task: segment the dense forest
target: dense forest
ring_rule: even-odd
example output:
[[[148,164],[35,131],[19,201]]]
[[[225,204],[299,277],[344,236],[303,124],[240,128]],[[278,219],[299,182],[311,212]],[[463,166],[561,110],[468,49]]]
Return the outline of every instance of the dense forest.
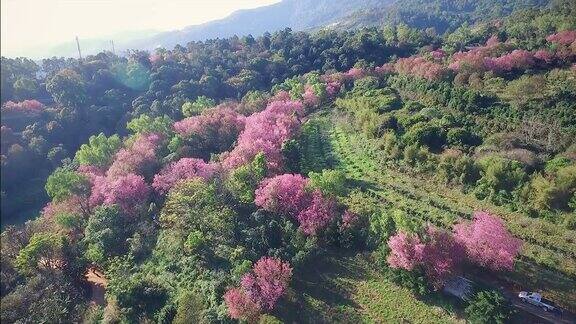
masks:
[[[1,58],[2,145],[1,317],[8,323],[99,323],[318,322],[447,322],[498,323],[524,320],[495,286],[538,290],[568,311],[576,311],[576,84],[576,2],[566,1],[437,1],[433,11],[426,1],[409,1],[403,8],[388,12],[381,25],[347,30],[325,28],[312,32],[277,31],[271,34],[216,39],[147,52],[135,50],[122,57],[108,52],[80,59],[50,58],[37,62],[24,58]],[[476,281],[476,291],[462,300],[452,299],[441,292],[459,274]],[[358,27],[375,16],[360,16],[350,25]]]

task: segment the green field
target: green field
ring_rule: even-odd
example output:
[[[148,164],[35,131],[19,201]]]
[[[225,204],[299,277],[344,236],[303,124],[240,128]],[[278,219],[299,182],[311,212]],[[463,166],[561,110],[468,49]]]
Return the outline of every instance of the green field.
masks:
[[[382,209],[399,209],[404,211],[411,217],[416,217],[444,228],[449,228],[461,218],[470,218],[474,210],[487,210],[502,217],[513,234],[524,241],[522,252],[513,272],[497,274],[498,280],[518,289],[540,291],[561,305],[570,310],[576,309],[576,293],[574,289],[576,272],[576,232],[540,219],[534,219],[478,199],[457,189],[448,188],[424,176],[386,164],[377,150],[377,145],[351,129],[347,124],[331,116],[325,114],[313,117],[309,122],[319,128],[314,140],[308,139],[309,147],[303,147],[304,154],[303,166],[307,167],[307,161],[324,161],[320,167],[330,167],[344,170],[348,177],[362,184],[363,190],[382,203]],[[306,152],[315,152],[313,157],[306,158]]]
[[[287,323],[394,323],[464,323],[464,321],[446,309],[451,309],[450,305],[438,305],[444,299],[440,296],[435,300],[420,301],[407,289],[401,288],[385,279],[375,267],[372,259],[368,254],[346,255],[330,254],[312,263],[305,272],[295,277],[285,303],[277,310],[276,315]]]

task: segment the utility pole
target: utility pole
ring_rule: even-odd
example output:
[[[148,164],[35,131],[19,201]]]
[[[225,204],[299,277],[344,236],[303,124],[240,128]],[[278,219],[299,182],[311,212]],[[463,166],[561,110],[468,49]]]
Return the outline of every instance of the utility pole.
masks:
[[[81,49],[80,48],[78,36],[76,36],[76,40],[79,57],[79,60],[82,61]]]
[[[115,56],[115,51],[114,42],[115,41],[111,40],[110,41],[112,47],[112,51]]]

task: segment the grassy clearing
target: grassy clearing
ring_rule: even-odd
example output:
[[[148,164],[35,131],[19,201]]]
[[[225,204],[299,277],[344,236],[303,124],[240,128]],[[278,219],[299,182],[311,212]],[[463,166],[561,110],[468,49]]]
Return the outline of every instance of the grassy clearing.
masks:
[[[311,264],[304,273],[296,275],[292,284],[293,288],[277,311],[277,316],[287,323],[404,323],[465,323],[454,314],[446,310],[446,304],[437,304],[444,299],[439,296],[438,300],[423,301],[416,298],[409,290],[399,287],[385,279],[375,268],[370,256],[366,254],[348,255],[332,254]]]

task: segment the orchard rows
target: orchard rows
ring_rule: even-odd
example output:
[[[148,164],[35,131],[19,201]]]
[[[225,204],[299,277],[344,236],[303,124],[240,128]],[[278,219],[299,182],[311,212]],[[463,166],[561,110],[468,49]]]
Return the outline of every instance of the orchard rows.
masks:
[[[378,159],[377,145],[359,134],[352,134],[343,127],[325,117],[317,117],[308,122],[316,128],[312,136],[308,136],[303,146],[303,170],[316,172],[320,168],[331,167],[342,170],[346,173],[348,178],[359,183],[363,192],[382,204],[382,208],[387,211],[401,210],[409,217],[414,217],[441,227],[449,228],[461,218],[470,218],[474,210],[488,210],[500,215],[514,235],[525,242],[514,273],[505,275],[507,280],[524,285],[534,285],[533,288],[544,289],[546,293],[570,304],[576,302],[576,295],[568,288],[576,273],[576,232],[562,228],[553,224],[512,212],[458,191],[445,188],[432,181],[421,179],[418,175],[403,173],[386,166]],[[314,165],[311,161],[321,161]]]

